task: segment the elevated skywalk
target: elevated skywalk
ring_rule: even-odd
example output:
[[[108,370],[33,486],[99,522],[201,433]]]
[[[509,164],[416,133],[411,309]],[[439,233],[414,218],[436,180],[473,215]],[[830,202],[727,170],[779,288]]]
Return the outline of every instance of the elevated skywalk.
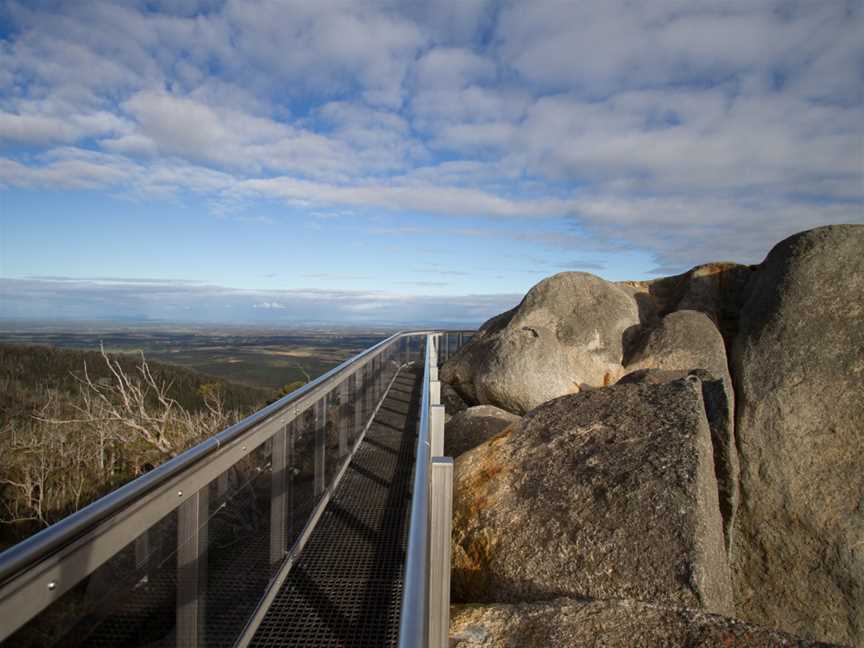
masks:
[[[449,591],[449,531],[452,461],[443,457],[443,415],[436,366],[468,338],[459,333],[399,333],[367,350],[304,387],[225,430],[0,555],[0,645],[5,646],[397,646],[407,648],[445,645]]]
[[[407,367],[397,376],[356,453],[302,552],[255,634],[251,646],[309,646],[380,647],[397,645],[404,565],[407,543],[414,461],[421,392],[422,369]]]

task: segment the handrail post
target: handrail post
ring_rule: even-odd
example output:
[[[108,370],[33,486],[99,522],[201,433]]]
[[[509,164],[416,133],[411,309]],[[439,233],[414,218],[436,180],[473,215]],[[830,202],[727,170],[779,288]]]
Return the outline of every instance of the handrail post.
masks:
[[[207,570],[207,546],[208,494],[209,486],[205,486],[182,503],[178,510],[177,565],[176,642],[177,647],[206,645],[205,630]]]
[[[429,611],[429,648],[446,648],[448,642],[450,597],[452,517],[453,495],[453,459],[449,457],[434,456],[431,463],[430,488],[430,552]]]
[[[338,435],[339,456],[340,460],[349,454],[349,447],[348,437],[352,422],[349,416],[348,400],[349,396],[349,381],[345,380],[338,386],[339,404],[337,410],[338,413],[336,422]]]
[[[151,548],[150,545],[150,529],[148,529],[136,538],[134,546],[135,556],[135,566],[137,570],[147,570],[150,557]]]
[[[270,563],[274,566],[281,563],[287,552],[287,523],[290,512],[289,507],[290,471],[287,426],[283,426],[274,436],[272,440],[271,482],[270,525]]]
[[[383,354],[378,354],[376,357],[376,368],[377,372],[376,377],[376,393],[374,403],[377,403],[381,397],[383,389],[383,377],[384,361]]]
[[[438,364],[439,352],[438,335],[430,335],[429,338],[432,347],[431,352],[427,355],[430,361],[429,366],[429,380],[433,382],[438,382]]]
[[[434,381],[430,381],[430,405],[437,405],[441,403],[441,383],[436,380]]]
[[[371,413],[373,406],[373,385],[372,362],[371,360],[365,364],[362,370],[363,372],[363,401],[364,417]]]
[[[444,419],[445,409],[444,405],[436,404],[430,405],[429,422],[430,428],[429,432],[430,436],[430,450],[432,458],[444,455]]]
[[[363,408],[359,398],[363,391],[358,388],[358,384],[360,376],[359,371],[352,374],[349,378],[349,401],[351,405],[353,418],[352,443],[355,443],[358,436],[362,428],[363,422]]]
[[[328,397],[326,393],[320,397],[318,401],[314,404],[314,495],[316,499],[323,494],[326,486],[325,464],[326,424],[326,410]]]

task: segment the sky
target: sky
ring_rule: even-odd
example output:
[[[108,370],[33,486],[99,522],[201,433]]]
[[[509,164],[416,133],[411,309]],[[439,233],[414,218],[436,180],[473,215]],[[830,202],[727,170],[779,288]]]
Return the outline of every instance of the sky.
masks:
[[[512,306],[540,279],[560,271],[588,271],[610,280],[641,279],[678,273],[711,260],[758,263],[775,243],[794,232],[829,223],[864,223],[864,5],[863,1],[677,0],[432,0],[401,2],[354,0],[195,0],[120,2],[0,1],[0,319],[132,319],[187,322],[479,322]]]

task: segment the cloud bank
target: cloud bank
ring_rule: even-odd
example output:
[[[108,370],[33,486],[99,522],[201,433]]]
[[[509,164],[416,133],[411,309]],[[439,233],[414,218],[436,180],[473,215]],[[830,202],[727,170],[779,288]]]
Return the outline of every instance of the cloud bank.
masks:
[[[9,28],[0,44],[0,184],[8,188],[96,190],[148,199],[193,195],[221,214],[264,199],[314,211],[351,209],[424,215],[433,220],[476,217],[529,223],[538,219],[555,222],[563,240],[577,232],[574,257],[584,250],[638,248],[653,255],[658,270],[674,271],[710,259],[759,260],[774,242],[795,231],[830,222],[864,222],[864,43],[860,2],[726,1],[712,3],[666,0],[638,4],[622,0],[495,2],[489,0],[413,3],[343,0],[324,2],[261,0],[115,3],[95,1],[86,3],[6,3],[1,11]]]
[[[520,301],[522,295],[468,295],[453,297],[402,294],[382,291],[319,290],[245,290],[185,281],[105,279],[97,278],[34,277],[18,279],[0,278],[0,301],[3,305],[0,320],[81,320],[116,319],[157,322],[292,324],[318,323],[416,325],[445,323],[475,327],[495,314],[513,307]]]

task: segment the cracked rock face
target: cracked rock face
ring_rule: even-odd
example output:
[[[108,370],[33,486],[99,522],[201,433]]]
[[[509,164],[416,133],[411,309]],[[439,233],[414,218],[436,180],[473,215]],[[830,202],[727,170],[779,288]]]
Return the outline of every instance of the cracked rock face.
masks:
[[[698,379],[689,378],[658,385],[619,385],[556,399],[530,412],[520,423],[457,459],[455,467],[454,538],[452,578],[454,601],[507,602],[541,600],[559,596],[594,598],[627,598],[731,613],[733,608],[730,573],[724,548],[710,434]]]
[[[453,606],[451,613],[450,648],[489,648],[541,646],[545,648],[712,648],[830,648],[828,644],[801,640],[781,632],[752,625],[699,610],[658,606],[631,600],[581,601],[565,598],[538,603]]]
[[[492,404],[519,415],[548,400],[584,389],[611,384],[620,376],[625,332],[640,323],[636,300],[623,288],[587,273],[569,272],[555,275],[534,286],[516,308],[485,323],[473,339],[441,368],[440,381],[450,384],[465,398],[475,404]]]
[[[730,557],[733,545],[734,521],[739,501],[739,463],[735,444],[734,423],[734,394],[724,341],[718,329],[706,314],[693,310],[679,310],[666,315],[656,326],[646,328],[637,335],[627,352],[626,371],[631,372],[620,381],[625,382],[665,382],[688,374],[697,375],[703,382],[702,390],[710,427],[714,452],[715,472],[718,482],[721,512],[723,518],[725,545]],[[672,377],[663,379],[664,374]]]
[[[738,613],[744,619],[781,628],[793,634],[864,645],[864,390],[864,227],[848,225],[819,228],[798,234],[777,244],[754,274],[740,318],[740,330],[730,357],[737,398],[736,427],[741,463],[741,498],[735,530],[734,577]]]

